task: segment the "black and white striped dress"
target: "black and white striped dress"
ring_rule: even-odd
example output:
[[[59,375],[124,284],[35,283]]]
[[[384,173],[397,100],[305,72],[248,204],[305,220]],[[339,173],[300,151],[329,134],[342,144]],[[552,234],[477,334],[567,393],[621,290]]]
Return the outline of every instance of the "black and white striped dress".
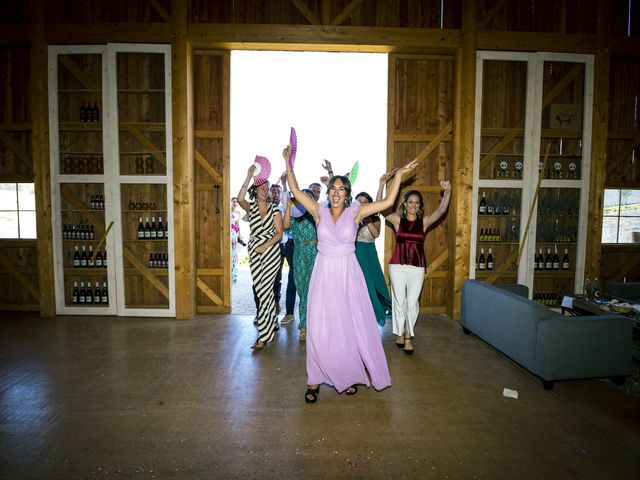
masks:
[[[258,340],[266,343],[273,339],[277,320],[275,304],[274,287],[275,279],[279,269],[281,260],[280,246],[277,242],[261,254],[255,252],[255,248],[273,238],[276,232],[274,216],[280,212],[279,207],[271,203],[264,217],[260,216],[258,204],[255,200],[251,205],[249,217],[249,222],[251,231],[248,248],[252,278],[258,300]]]

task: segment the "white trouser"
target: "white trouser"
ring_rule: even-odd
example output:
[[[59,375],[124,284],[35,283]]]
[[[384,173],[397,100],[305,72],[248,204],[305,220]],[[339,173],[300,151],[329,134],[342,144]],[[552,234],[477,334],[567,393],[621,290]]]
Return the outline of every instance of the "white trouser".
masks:
[[[406,334],[414,337],[414,328],[419,312],[419,303],[420,295],[424,280],[425,268],[408,265],[390,264],[388,270],[390,280],[393,306],[392,316],[393,324],[393,334],[400,335]]]

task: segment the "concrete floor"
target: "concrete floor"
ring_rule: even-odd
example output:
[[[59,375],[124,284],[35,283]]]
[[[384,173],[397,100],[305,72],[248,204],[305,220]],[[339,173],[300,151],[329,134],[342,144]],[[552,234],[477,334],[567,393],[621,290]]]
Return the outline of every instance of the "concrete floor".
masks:
[[[165,479],[290,478],[446,479],[640,479],[640,401],[601,380],[557,382],[554,391],[544,391],[539,380],[477,338],[462,334],[458,323],[443,316],[421,316],[417,328],[416,353],[409,358],[394,346],[389,324],[382,330],[393,386],[382,392],[361,388],[355,396],[340,395],[325,385],[316,405],[305,405],[305,348],[294,325],[281,328],[274,342],[258,353],[249,348],[256,336],[251,315],[205,315],[190,321],[103,317],[60,317],[46,320],[30,314],[4,314],[0,320],[0,479]],[[518,400],[502,396],[505,387],[519,391]]]

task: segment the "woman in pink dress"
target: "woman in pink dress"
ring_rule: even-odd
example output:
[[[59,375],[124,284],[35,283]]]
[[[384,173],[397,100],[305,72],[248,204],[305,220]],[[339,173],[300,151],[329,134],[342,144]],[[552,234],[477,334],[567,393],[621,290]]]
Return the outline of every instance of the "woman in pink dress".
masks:
[[[351,186],[347,177],[334,175],[328,183],[328,204],[323,207],[300,190],[289,162],[291,151],[290,146],[283,151],[291,193],[313,216],[317,225],[318,251],[309,286],[307,317],[307,378],[308,388],[305,395],[306,403],[316,403],[321,382],[333,386],[337,391],[352,395],[357,392],[357,385],[362,384],[380,390],[390,386],[391,382],[374,312],[368,293],[365,280],[355,255],[355,240],[361,219],[391,207],[399,190],[402,176],[415,168],[417,162],[413,161],[397,171],[387,196],[384,200],[362,205],[351,200]]]

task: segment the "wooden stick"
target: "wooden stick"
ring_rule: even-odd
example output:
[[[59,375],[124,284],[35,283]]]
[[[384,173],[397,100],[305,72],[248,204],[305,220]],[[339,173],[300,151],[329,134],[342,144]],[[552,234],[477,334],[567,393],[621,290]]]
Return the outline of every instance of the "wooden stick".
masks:
[[[540,171],[539,176],[534,194],[529,212],[527,221],[524,233],[522,237],[522,241],[519,247],[518,255],[516,261],[516,267],[519,266],[519,262],[523,251],[531,221],[533,212],[537,205],[537,199],[543,175],[547,162],[551,145],[552,144],[548,142],[543,163],[542,168]]]
[[[115,222],[111,221],[101,239],[92,256],[90,259],[95,260],[98,250],[99,252],[106,239],[106,237],[112,227],[114,223]]]

